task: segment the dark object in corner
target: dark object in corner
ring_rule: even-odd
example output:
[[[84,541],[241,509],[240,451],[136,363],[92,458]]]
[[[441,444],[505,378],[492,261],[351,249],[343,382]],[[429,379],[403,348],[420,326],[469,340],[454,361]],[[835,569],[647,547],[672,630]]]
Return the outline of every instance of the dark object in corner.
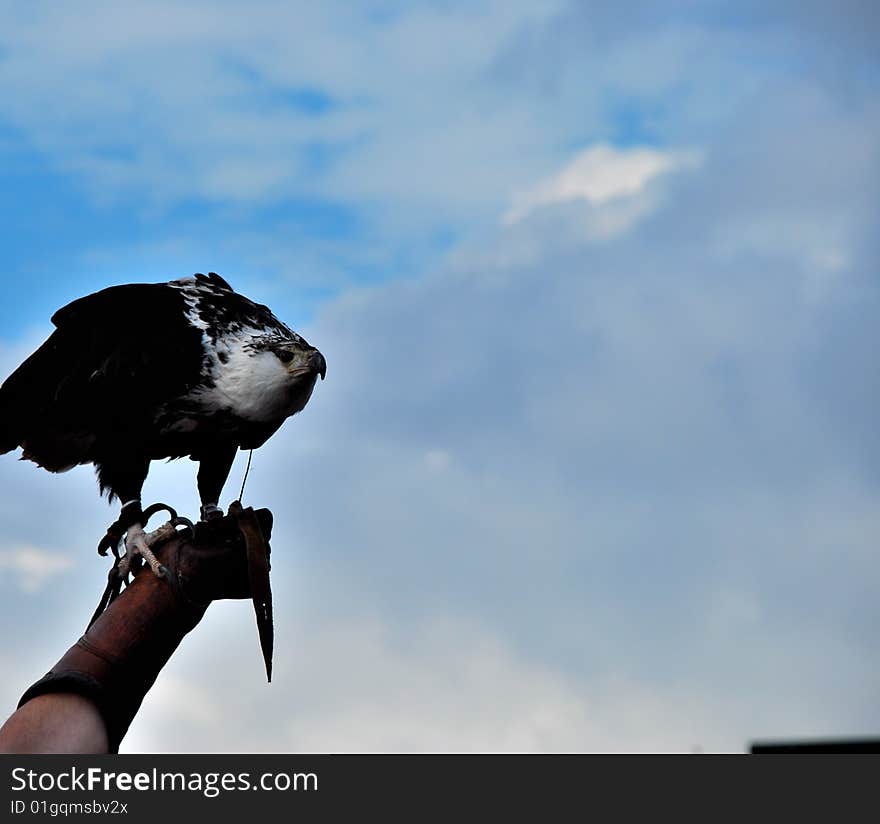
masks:
[[[858,738],[856,739],[832,739],[818,740],[753,742],[750,746],[750,753],[755,754],[880,754],[880,738]]]

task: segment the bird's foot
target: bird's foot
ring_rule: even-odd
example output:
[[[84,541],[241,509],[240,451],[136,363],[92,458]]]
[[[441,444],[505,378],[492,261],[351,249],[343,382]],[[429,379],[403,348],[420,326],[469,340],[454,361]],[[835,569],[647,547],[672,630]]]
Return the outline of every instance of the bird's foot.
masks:
[[[158,561],[150,548],[154,545],[171,539],[178,533],[178,527],[183,526],[192,531],[194,525],[189,519],[179,516],[172,507],[161,503],[155,503],[144,509],[142,522],[137,522],[130,526],[123,541],[119,540],[119,548],[114,550],[118,560],[116,566],[117,574],[121,580],[126,581],[129,573],[136,573],[145,560],[155,575],[161,578],[167,576],[167,570]],[[145,534],[143,526],[157,513],[164,510],[168,512],[171,519],[155,530]],[[123,548],[125,553],[119,557]]]
[[[160,578],[166,577],[168,571],[157,559],[150,548],[153,544],[158,543],[173,536],[175,530],[174,523],[170,521],[150,533],[145,533],[141,524],[135,524],[129,528],[125,537],[125,553],[121,558],[117,568],[120,576],[124,581],[130,572],[136,571],[142,560],[146,562],[156,576]]]

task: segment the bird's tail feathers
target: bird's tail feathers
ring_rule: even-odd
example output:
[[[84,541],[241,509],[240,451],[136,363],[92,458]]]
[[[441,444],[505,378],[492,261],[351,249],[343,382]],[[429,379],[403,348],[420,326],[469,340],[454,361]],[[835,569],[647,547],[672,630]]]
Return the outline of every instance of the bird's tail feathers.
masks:
[[[63,376],[59,370],[53,335],[21,364],[0,386],[0,455],[9,452],[21,445],[28,436],[28,431],[36,409],[50,400]]]
[[[15,411],[16,407],[14,387],[14,381],[10,378],[0,386],[0,454],[4,454],[15,449],[20,444],[20,428],[17,422],[18,416]]]

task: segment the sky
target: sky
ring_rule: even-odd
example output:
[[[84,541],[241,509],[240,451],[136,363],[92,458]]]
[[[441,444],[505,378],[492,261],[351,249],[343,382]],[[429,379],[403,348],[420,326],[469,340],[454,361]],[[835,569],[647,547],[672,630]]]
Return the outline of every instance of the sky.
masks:
[[[329,371],[307,407],[255,454],[244,503],[274,510],[275,676],[266,685],[250,603],[216,602],[162,673],[121,747],[123,752],[743,752],[752,740],[880,735],[880,559],[880,372],[880,280],[880,13],[874,2],[586,2],[495,0],[420,2],[85,2],[35,3],[0,2],[0,375],[6,376],[51,332],[50,315],[69,300],[115,283],[164,281],[212,270],[273,311],[325,353]],[[9,454],[0,458],[0,615],[9,631],[0,647],[0,704],[8,708],[79,636],[106,581],[106,563],[92,549],[115,514],[99,497],[90,466],[53,476]],[[144,494],[196,515],[195,465],[154,463]],[[235,499],[245,467],[240,455],[223,495]]]

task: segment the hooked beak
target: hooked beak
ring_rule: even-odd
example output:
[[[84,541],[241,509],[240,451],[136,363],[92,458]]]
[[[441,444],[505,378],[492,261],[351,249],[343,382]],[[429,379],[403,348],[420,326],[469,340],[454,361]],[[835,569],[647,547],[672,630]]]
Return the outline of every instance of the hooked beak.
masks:
[[[319,350],[314,350],[310,355],[308,363],[310,368],[316,373],[320,375],[321,379],[324,380],[326,373],[326,362],[324,357]]]

